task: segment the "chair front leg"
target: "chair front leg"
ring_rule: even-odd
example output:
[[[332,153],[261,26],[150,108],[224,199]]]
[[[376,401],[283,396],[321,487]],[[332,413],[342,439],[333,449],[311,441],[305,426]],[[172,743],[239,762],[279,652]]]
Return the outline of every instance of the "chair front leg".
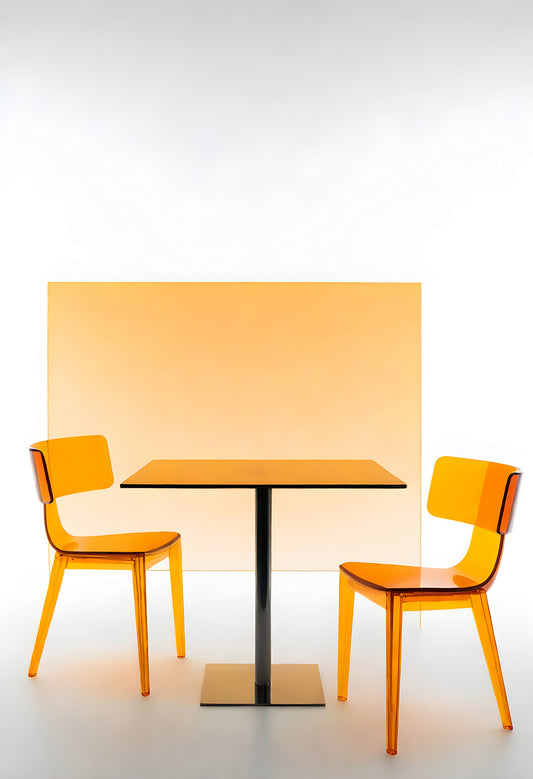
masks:
[[[349,585],[347,577],[341,571],[339,582],[339,615],[338,638],[338,701],[347,701],[350,662],[353,619],[354,601],[354,591]]]
[[[511,731],[513,727],[497,647],[486,593],[483,591],[471,594],[472,608],[476,624],[497,702],[503,727]]]
[[[32,656],[29,667],[28,676],[33,677],[37,674],[39,664],[58,596],[67,562],[67,556],[56,553],[55,555],[47,592]]]
[[[393,755],[397,754],[399,703],[401,664],[402,622],[403,618],[402,607],[402,596],[391,592],[386,593],[386,682],[387,686],[386,701],[387,708],[386,713],[387,743],[386,750],[388,754]]]
[[[175,635],[177,655],[180,658],[185,657],[185,637],[184,614],[183,582],[182,569],[181,538],[169,549],[169,564],[173,610]]]
[[[150,694],[149,673],[148,646],[147,614],[146,591],[146,578],[145,559],[144,555],[139,555],[132,559],[132,567],[136,622],[141,685],[141,691],[143,696],[147,696]]]

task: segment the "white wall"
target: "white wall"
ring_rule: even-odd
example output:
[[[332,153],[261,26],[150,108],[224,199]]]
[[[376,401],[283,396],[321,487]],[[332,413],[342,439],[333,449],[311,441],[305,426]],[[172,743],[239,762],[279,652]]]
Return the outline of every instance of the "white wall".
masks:
[[[128,0],[4,0],[2,42],[2,299],[4,430],[3,472],[12,545],[29,544],[29,560],[42,561],[43,539],[36,540],[37,510],[30,483],[27,443],[46,435],[46,281],[51,280],[272,280],[419,281],[423,283],[423,453],[426,487],[432,461],[442,452],[507,461],[526,470],[515,532],[508,545],[507,577],[517,582],[531,542],[531,346],[529,262],[532,247],[530,219],[533,172],[533,5],[515,0],[418,0],[251,2]],[[436,560],[451,554],[445,545],[433,551]]]

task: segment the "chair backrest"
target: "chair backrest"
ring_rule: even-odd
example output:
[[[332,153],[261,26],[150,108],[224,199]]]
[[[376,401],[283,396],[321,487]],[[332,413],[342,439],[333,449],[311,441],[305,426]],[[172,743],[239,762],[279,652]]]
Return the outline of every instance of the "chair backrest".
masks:
[[[492,462],[445,456],[436,461],[429,492],[427,506],[429,513],[434,516],[463,522],[496,532],[502,535],[510,531],[515,501],[521,472],[516,467]]]
[[[46,504],[52,503],[55,499],[65,495],[107,488],[111,486],[114,480],[107,441],[103,435],[93,435],[52,439],[34,444],[30,447],[30,451],[39,499]]]

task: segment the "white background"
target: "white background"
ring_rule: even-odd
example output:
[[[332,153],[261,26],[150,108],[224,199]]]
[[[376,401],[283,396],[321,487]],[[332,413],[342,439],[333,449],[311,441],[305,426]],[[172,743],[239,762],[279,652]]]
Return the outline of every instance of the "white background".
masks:
[[[2,3],[1,184],[3,424],[3,528],[10,609],[18,592],[22,609],[42,595],[25,590],[29,571],[46,572],[46,554],[29,474],[27,444],[46,435],[46,282],[52,280],[422,281],[423,288],[423,494],[436,456],[453,454],[497,460],[519,466],[525,471],[514,533],[509,538],[497,588],[514,603],[520,622],[508,621],[505,641],[531,654],[533,600],[529,591],[531,528],[531,288],[530,277],[533,162],[533,4],[516,0],[425,0],[230,2],[6,0]],[[424,524],[424,549],[436,563],[453,561],[456,536],[434,521]],[[531,694],[531,677],[522,680]]]

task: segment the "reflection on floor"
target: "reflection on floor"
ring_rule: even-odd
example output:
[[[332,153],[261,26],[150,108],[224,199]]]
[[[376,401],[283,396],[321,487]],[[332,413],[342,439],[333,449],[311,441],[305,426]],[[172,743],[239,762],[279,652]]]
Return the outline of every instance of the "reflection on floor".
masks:
[[[520,603],[510,604],[497,586],[490,592],[493,617],[515,728],[514,732],[503,731],[471,614],[467,610],[424,614],[421,631],[418,614],[405,615],[398,757],[385,754],[385,612],[362,599],[356,598],[349,701],[341,705],[336,699],[337,574],[331,573],[274,573],[273,578],[273,662],[319,663],[326,700],[326,708],[200,708],[199,699],[205,662],[251,662],[253,658],[254,575],[250,573],[185,573],[187,659],[175,659],[168,573],[148,573],[148,606],[151,684],[150,698],[140,696],[131,579],[125,572],[67,571],[37,678],[29,679],[26,674],[46,584],[44,570],[41,577],[26,578],[3,604],[3,702],[0,776],[66,779],[104,777],[210,777],[234,779],[305,777],[475,777],[531,777],[530,746],[533,734],[531,711],[531,637],[522,633]]]

